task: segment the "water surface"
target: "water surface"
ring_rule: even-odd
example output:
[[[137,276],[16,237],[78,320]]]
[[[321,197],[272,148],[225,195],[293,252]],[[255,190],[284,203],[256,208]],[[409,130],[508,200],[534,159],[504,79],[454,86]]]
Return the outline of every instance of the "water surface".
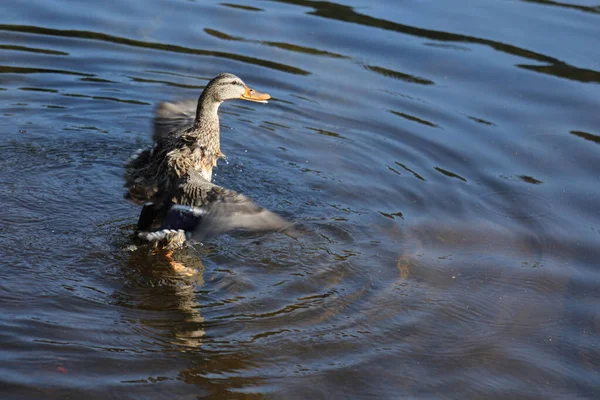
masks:
[[[465,0],[452,3],[347,0],[339,3],[298,0],[207,2],[178,0],[85,2],[70,0],[7,1],[0,19],[0,249],[0,361],[1,396],[8,399],[311,398],[443,398],[596,399],[600,382],[600,207],[600,7],[593,2]],[[176,260],[201,272],[190,278],[173,273],[167,261],[143,248],[133,249],[132,231],[140,209],[122,199],[122,164],[133,151],[148,144],[153,108],[158,101],[197,97],[208,80],[221,71],[231,72],[275,98],[267,105],[231,101],[221,107],[222,149],[228,158],[216,170],[215,182],[239,191],[304,226],[306,233],[295,238],[279,234],[229,234],[176,253]]]

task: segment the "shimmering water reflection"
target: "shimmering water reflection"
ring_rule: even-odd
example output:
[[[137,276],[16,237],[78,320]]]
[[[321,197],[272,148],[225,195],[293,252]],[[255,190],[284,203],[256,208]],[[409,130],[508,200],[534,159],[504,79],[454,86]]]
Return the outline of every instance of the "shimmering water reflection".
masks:
[[[597,398],[600,331],[598,308],[600,215],[597,208],[600,140],[598,41],[598,6],[550,1],[480,2],[464,0],[451,7],[419,2],[319,2],[299,0],[204,2],[177,0],[94,3],[68,0],[23,2],[9,0],[0,19],[0,185],[0,246],[4,269],[0,269],[1,397],[10,399],[303,398]],[[268,105],[232,103],[221,107],[222,149],[228,158],[216,170],[215,182],[239,191],[298,223],[297,235],[232,233],[175,253],[172,261],[137,244],[132,235],[139,209],[122,199],[122,164],[133,151],[149,144],[152,113],[156,102],[197,97],[209,78],[226,70],[274,96]],[[188,269],[178,275],[170,267],[173,260]]]

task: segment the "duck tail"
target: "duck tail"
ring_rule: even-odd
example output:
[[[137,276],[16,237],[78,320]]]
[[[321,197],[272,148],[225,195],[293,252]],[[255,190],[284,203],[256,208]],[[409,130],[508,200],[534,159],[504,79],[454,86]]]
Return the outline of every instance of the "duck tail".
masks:
[[[156,231],[146,231],[138,232],[137,236],[143,240],[147,241],[153,244],[154,247],[159,247],[168,249],[172,249],[176,248],[181,247],[185,244],[187,240],[187,236],[185,231],[180,229],[179,230],[169,229],[164,229]]]

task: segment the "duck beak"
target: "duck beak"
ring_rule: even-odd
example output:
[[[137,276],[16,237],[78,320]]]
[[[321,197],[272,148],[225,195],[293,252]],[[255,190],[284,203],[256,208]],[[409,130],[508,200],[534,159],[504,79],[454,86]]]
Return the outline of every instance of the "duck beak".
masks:
[[[271,98],[270,94],[259,92],[246,86],[245,88],[245,92],[240,96],[240,99],[257,102],[263,103],[267,103],[267,100]]]

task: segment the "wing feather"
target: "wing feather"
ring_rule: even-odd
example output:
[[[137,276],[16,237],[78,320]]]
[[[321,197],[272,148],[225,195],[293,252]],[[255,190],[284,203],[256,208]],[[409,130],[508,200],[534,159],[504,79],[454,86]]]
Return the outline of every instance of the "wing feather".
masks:
[[[282,231],[291,227],[292,223],[272,212],[255,204],[251,199],[234,191],[213,184],[204,179],[198,172],[193,171],[184,176],[168,198],[172,204],[163,220],[161,230],[177,231],[182,230],[186,232],[187,236],[197,241],[201,241],[208,237],[235,230],[256,231]],[[146,234],[145,238],[149,240],[153,237]]]
[[[156,142],[160,142],[165,136],[174,131],[192,125],[195,119],[198,100],[189,99],[173,102],[160,102],[155,111],[154,122],[154,129],[153,140]]]

